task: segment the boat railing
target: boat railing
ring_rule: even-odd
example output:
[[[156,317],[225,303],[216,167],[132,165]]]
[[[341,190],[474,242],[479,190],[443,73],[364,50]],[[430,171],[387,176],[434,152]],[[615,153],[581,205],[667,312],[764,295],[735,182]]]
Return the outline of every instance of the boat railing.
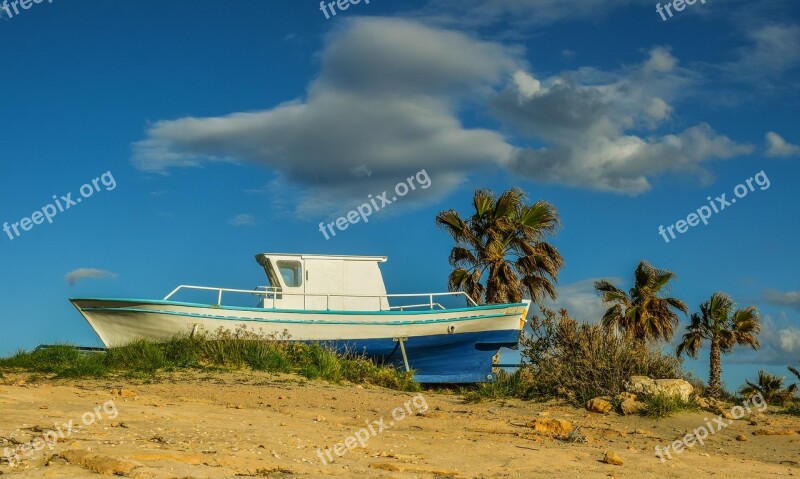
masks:
[[[468,304],[472,306],[477,306],[476,302],[464,292],[420,293],[408,293],[375,295],[363,294],[334,294],[287,292],[278,287],[260,286],[252,290],[186,285],[180,285],[163,298],[168,300],[181,290],[189,290],[212,291],[217,292],[217,306],[222,306],[223,293],[250,294],[263,297],[263,307],[267,310],[267,300],[272,300],[271,310],[276,308],[276,300],[280,300],[284,296],[302,296],[304,309],[306,304],[306,298],[326,298],[326,310],[330,310],[331,298],[374,298],[378,300],[379,310],[384,311],[384,299],[389,310],[401,310],[426,307],[432,310],[436,307],[440,309],[447,309],[438,302],[434,302],[434,298],[449,296],[454,297],[461,296],[465,297]],[[425,303],[396,306],[388,306],[388,298],[413,298],[415,297],[425,297],[429,300]]]

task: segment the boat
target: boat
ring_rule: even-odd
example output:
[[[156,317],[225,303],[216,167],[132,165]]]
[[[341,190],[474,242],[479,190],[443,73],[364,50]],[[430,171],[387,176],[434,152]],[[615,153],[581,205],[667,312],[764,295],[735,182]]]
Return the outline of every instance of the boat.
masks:
[[[302,254],[262,253],[255,257],[265,272],[269,286],[259,286],[252,290],[188,285],[179,285],[161,300],[112,298],[69,298],[71,302],[90,325],[107,348],[121,346],[140,339],[163,341],[177,336],[241,330],[296,341],[324,343],[338,350],[362,354],[383,364],[392,364],[401,369],[413,370],[415,379],[421,383],[468,383],[494,381],[493,358],[501,348],[516,348],[530,304],[528,299],[519,303],[479,305],[463,292],[408,294],[387,294],[379,265],[387,261],[386,256],[357,256]],[[204,295],[214,295],[204,301],[176,301],[178,295]],[[236,299],[223,303],[223,296]],[[250,301],[249,305],[239,305],[244,300]]]

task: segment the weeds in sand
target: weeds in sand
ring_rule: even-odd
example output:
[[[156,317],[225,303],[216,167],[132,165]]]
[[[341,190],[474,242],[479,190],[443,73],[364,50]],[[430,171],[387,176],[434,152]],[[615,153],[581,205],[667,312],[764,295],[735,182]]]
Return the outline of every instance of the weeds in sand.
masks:
[[[143,379],[156,378],[158,373],[189,369],[204,371],[231,370],[254,370],[275,373],[296,373],[309,379],[370,384],[405,391],[418,391],[420,386],[413,380],[413,375],[388,366],[379,366],[365,357],[347,352],[337,352],[321,344],[308,344],[261,337],[247,332],[219,333],[211,336],[177,337],[164,342],[136,341],[128,345],[108,349],[105,354],[85,354],[70,345],[57,345],[29,352],[21,351],[10,357],[0,359],[0,369],[20,369],[33,373],[43,373],[55,378],[100,378],[114,373]]]
[[[513,398],[526,398],[531,385],[526,380],[525,371],[519,370],[513,373],[508,373],[504,371],[498,371],[496,380],[467,387],[461,389],[461,393],[467,403],[475,403],[487,400],[503,400]]]
[[[643,396],[641,399],[646,405],[642,415],[652,418],[664,418],[669,417],[680,411],[689,410],[697,410],[697,406],[693,402],[685,401],[680,397],[676,395],[657,394]]]
[[[800,401],[796,401],[790,405],[783,411],[786,415],[787,414],[800,417]]]

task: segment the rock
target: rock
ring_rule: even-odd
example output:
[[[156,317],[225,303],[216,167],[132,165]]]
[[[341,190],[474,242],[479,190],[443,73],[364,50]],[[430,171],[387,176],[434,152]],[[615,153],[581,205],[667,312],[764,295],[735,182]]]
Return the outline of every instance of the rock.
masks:
[[[739,441],[746,441],[748,440],[747,436],[743,435],[739,434],[741,435],[737,435],[736,440]]]
[[[570,422],[565,420],[540,417],[535,419],[526,425],[531,428],[536,432],[550,435],[558,437],[565,437],[572,433],[574,427]]]
[[[459,471],[455,470],[437,469],[424,466],[410,465],[391,463],[374,463],[369,466],[374,469],[376,469],[393,472],[402,472],[433,475],[436,476],[463,477]]]
[[[320,415],[319,415],[314,418],[315,423],[316,422],[323,422],[327,419],[324,416]]]
[[[60,457],[64,459],[71,464],[76,465],[100,474],[109,475],[125,476],[130,474],[138,465],[130,461],[120,460],[82,450],[68,450],[61,453]]]
[[[784,429],[772,430],[760,429],[753,432],[752,434],[758,436],[771,436],[788,435],[792,435],[800,433],[800,432],[792,429]]]
[[[134,397],[138,395],[134,391],[122,388],[113,388],[111,392],[111,394],[115,396],[119,396],[125,398]]]
[[[646,409],[647,405],[643,402],[628,398],[622,401],[620,405],[620,409],[623,415],[632,415],[640,413]]]
[[[637,400],[637,395],[629,392],[620,392],[616,397],[618,402],[622,402],[629,399],[632,400]]]
[[[610,411],[613,407],[611,403],[605,399],[599,397],[589,400],[586,405],[586,409],[591,412],[601,413],[604,414]]]
[[[661,394],[669,396],[678,396],[684,401],[689,402],[694,389],[692,385],[686,381],[681,379],[660,379],[654,380],[646,376],[631,376],[630,380],[625,385],[628,392],[650,395],[656,395]]]
[[[603,462],[607,464],[616,465],[620,466],[623,465],[623,460],[617,454],[610,450],[605,453],[604,459],[603,457]]]

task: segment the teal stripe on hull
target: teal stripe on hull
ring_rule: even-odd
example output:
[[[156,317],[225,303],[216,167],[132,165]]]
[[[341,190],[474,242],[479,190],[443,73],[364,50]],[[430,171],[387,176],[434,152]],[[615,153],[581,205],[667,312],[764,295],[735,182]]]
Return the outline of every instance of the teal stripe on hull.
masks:
[[[220,320],[251,321],[255,322],[274,323],[330,325],[393,325],[434,324],[439,323],[469,321],[470,320],[510,316],[509,314],[501,313],[480,315],[454,318],[398,321],[339,321],[291,319],[264,319],[248,317],[226,316],[176,311],[144,309],[140,308],[83,308],[83,311],[92,312],[116,312],[120,311],[127,312],[149,314],[161,314],[197,318]],[[362,312],[361,315],[373,314],[369,312]]]
[[[527,307],[525,303],[496,304],[438,310],[400,311],[395,310],[389,311],[359,311],[337,310],[305,310],[270,308],[238,307],[210,304],[189,303],[164,300],[150,300],[115,298],[70,298],[71,303],[82,302],[113,302],[160,305],[166,305],[211,308],[223,310],[262,312],[266,311],[287,313],[310,314],[365,315],[363,314],[384,315],[417,315],[438,314],[444,312],[468,312],[504,308]]]

